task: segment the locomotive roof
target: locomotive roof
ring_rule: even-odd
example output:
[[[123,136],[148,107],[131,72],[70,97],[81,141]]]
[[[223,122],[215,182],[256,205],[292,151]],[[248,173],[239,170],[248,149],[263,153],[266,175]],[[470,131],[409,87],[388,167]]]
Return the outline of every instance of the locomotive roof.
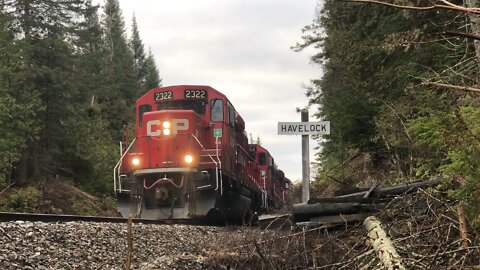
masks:
[[[210,92],[220,96],[223,98],[227,98],[224,94],[210,86],[206,85],[174,85],[170,86],[158,87],[151,89],[143,95],[137,99],[137,102],[142,101],[145,99],[150,99],[152,95],[156,92],[160,90],[181,90],[191,89],[193,88],[197,89],[206,90]]]

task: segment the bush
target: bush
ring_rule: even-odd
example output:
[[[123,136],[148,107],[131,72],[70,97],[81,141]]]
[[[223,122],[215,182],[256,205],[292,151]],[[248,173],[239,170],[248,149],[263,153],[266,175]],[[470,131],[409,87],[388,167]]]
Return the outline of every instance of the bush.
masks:
[[[35,212],[38,206],[39,201],[41,196],[41,192],[34,187],[28,187],[26,188],[17,190],[7,195],[5,200],[4,205],[0,205],[0,209],[3,211],[16,212]]]

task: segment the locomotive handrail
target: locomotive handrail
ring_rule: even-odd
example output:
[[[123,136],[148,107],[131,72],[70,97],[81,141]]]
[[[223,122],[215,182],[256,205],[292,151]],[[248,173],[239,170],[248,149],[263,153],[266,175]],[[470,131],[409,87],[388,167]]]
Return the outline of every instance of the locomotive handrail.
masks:
[[[123,154],[120,159],[115,166],[113,171],[114,175],[114,192],[118,191],[117,190],[117,171],[119,175],[121,165],[124,157],[125,157],[128,152],[133,145],[136,140],[136,138],[134,138]],[[119,178],[119,189],[120,193],[122,191],[121,186],[121,182]]]
[[[245,153],[243,154],[246,154],[247,158],[252,161],[256,161],[255,160],[250,154],[250,153],[241,146],[237,144],[237,147],[241,149],[239,150],[243,150],[241,151]]]
[[[214,159],[210,154],[207,149],[203,146],[197,137],[193,134],[191,134],[193,137],[210,158],[215,165],[216,177],[216,186],[215,190],[218,190],[219,182],[218,173],[219,167],[220,165],[220,173],[221,171],[221,162],[219,158],[218,148],[218,144],[216,144],[216,151],[217,163]],[[221,194],[223,193],[223,189],[221,189]],[[218,138],[217,136],[216,138]],[[221,175],[220,176],[221,178]]]
[[[217,158],[219,163],[220,171],[220,195],[223,195],[223,179],[221,171],[222,170],[221,163],[221,159],[220,161],[219,156],[218,139],[221,138],[217,136],[215,141],[216,149]],[[217,178],[217,188],[214,190],[218,190],[218,175]]]

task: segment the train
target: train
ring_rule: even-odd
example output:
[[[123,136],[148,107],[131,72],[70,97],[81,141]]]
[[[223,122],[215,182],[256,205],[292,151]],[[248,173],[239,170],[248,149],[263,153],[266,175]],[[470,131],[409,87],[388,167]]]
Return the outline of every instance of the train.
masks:
[[[227,97],[212,87],[203,85],[177,85],[165,87],[159,87],[152,89],[136,100],[136,117],[134,133],[131,140],[127,130],[124,141],[120,143],[120,158],[114,169],[114,189],[117,196],[117,208],[120,215],[152,220],[165,219],[194,219],[203,218],[215,220],[247,220],[285,205],[286,200],[291,182],[277,166],[270,152],[260,144],[249,142],[245,128],[245,122]]]

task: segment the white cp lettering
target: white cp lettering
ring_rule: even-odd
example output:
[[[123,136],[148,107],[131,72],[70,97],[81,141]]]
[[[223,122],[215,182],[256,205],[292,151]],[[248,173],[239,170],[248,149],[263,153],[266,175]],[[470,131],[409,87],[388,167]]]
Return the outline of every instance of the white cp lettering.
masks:
[[[147,136],[160,136],[162,133],[161,128],[162,130],[162,122],[159,120],[151,120],[146,123],[146,125],[147,131],[146,129]],[[173,119],[171,123],[172,124],[172,128],[173,134],[178,134],[178,131],[182,131],[190,129],[189,128],[189,123],[188,119]]]
[[[179,132],[177,131],[182,131],[190,129],[189,128],[189,123],[188,119],[173,119],[173,134],[177,134]]]

